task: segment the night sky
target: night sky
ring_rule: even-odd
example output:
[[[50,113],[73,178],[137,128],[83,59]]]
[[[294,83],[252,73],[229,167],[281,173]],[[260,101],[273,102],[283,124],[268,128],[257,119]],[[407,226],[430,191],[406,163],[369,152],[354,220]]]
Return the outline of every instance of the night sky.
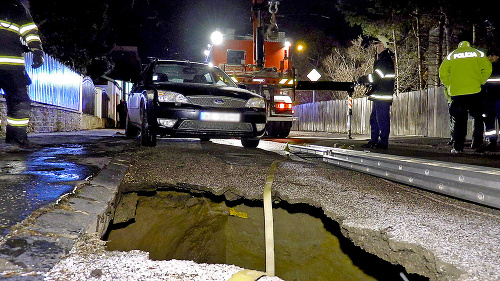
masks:
[[[217,29],[224,33],[227,28],[235,29],[236,35],[252,34],[251,21],[251,0],[184,0],[158,8],[158,17],[162,19],[162,24],[155,30],[157,39],[154,45],[147,42],[139,43],[139,51],[142,52],[141,56],[149,55],[167,58],[188,59],[197,61],[202,60],[204,49],[209,42],[210,34]],[[294,40],[307,40],[307,36],[314,32],[321,31],[327,36],[331,36],[334,40],[343,41],[353,37],[353,33],[334,6],[335,1],[310,0],[306,1],[300,0],[281,0],[278,7],[277,20],[280,31],[286,32],[286,36]]]

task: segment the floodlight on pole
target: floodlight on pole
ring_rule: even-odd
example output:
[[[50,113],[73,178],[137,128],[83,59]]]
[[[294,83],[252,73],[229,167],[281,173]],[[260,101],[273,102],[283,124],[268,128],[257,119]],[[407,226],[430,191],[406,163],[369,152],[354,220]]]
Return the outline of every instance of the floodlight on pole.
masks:
[[[223,34],[219,31],[217,30],[213,32],[210,37],[211,41],[214,45],[218,45],[222,44],[223,40]]]

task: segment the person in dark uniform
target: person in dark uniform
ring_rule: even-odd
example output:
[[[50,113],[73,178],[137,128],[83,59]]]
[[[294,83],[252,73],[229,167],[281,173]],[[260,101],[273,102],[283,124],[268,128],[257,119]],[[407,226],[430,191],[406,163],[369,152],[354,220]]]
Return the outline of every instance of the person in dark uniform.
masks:
[[[117,106],[117,110],[119,119],[118,125],[119,123],[119,128],[124,129],[126,125],[127,108],[127,104],[126,103],[122,98]]]
[[[33,52],[33,61],[32,68],[39,68],[43,63],[43,54],[42,44],[38,32],[38,28],[35,24],[26,6],[18,0],[0,0],[0,88],[4,91],[7,107],[7,115],[6,142],[24,148],[30,148],[27,136],[27,130],[31,105],[27,87],[32,82],[25,71],[25,60],[23,54],[25,52]]]
[[[488,58],[492,64],[492,74],[487,80],[484,86],[485,97],[484,110],[484,117],[485,133],[486,142],[475,150],[481,153],[486,151],[493,152],[497,151],[497,132],[495,126],[496,120],[500,120],[500,62],[498,61],[500,53],[499,49],[493,48],[488,53]]]
[[[388,48],[388,41],[383,35],[372,41],[372,45],[376,48],[376,59],[373,68],[374,72],[358,79],[358,83],[368,85],[372,88],[369,92],[369,98],[373,103],[372,111],[370,117],[371,135],[370,142],[361,146],[365,148],[376,148],[387,149],[390,130],[390,110],[393,100],[395,73],[394,63],[391,52]]]

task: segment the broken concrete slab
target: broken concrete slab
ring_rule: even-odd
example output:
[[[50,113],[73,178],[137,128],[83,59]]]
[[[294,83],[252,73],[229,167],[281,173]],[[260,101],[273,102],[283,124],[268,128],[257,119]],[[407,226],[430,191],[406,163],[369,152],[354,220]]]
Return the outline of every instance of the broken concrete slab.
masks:
[[[60,209],[56,209],[38,217],[34,224],[28,227],[28,229],[41,234],[48,235],[63,236],[75,239],[80,235],[85,232],[92,220],[92,216],[89,215],[82,212],[69,211]]]
[[[6,260],[10,262],[10,264],[14,264],[25,271],[38,272],[42,272],[50,270],[63,256],[67,255],[73,246],[74,239],[59,237],[35,236],[26,234],[24,235],[11,237],[7,239],[6,243],[0,246],[0,259]]]

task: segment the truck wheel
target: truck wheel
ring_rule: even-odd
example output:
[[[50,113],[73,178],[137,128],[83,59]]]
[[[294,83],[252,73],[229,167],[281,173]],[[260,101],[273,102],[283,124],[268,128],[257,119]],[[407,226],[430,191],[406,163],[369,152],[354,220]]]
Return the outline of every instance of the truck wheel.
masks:
[[[256,148],[258,146],[260,139],[256,138],[245,138],[241,139],[242,146],[246,148]]]
[[[271,121],[266,124],[266,130],[267,134],[271,137],[275,137],[284,138],[288,136],[289,135],[292,124],[292,122],[284,121]]]
[[[128,115],[127,113],[126,120],[125,131],[125,135],[128,137],[137,137],[137,136],[139,132],[138,128],[134,127],[131,123]]]
[[[144,107],[142,110],[141,135],[140,138],[141,141],[141,146],[155,147],[157,143],[157,141],[156,130],[151,126],[150,125],[148,121],[148,115],[147,111]]]
[[[268,136],[273,137],[277,137],[277,122],[271,121],[266,123],[266,132]]]
[[[278,136],[284,138],[288,137],[289,134],[292,126],[292,122],[282,121],[281,120],[280,128],[278,131]]]

